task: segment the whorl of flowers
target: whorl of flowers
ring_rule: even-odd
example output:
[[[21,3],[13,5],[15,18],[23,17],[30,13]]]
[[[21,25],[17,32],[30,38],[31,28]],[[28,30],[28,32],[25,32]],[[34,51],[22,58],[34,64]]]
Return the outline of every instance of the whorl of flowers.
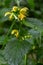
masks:
[[[20,8],[16,6],[14,6],[10,12],[6,12],[5,15],[5,16],[9,16],[10,21],[11,20],[14,19],[23,20],[25,17],[26,19],[27,13],[28,8],[26,7]]]

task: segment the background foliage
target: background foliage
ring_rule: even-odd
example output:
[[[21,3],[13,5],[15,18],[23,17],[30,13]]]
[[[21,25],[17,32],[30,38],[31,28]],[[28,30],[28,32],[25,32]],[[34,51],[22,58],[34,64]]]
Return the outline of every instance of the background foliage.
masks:
[[[43,65],[43,0],[0,0],[0,65]],[[28,7],[28,9],[29,9],[27,18],[24,22],[23,20],[23,26],[21,30],[21,34],[23,35],[24,33],[22,32],[26,32],[27,29],[28,31],[32,36],[33,37],[28,39],[22,40],[20,40],[19,38],[19,40],[15,38],[15,37],[11,35],[11,30],[9,31],[10,28],[12,24],[12,21],[9,21],[8,17],[6,17],[4,16],[6,12],[11,10],[11,8],[15,5],[16,5],[20,7]],[[15,28],[17,26],[15,23]],[[20,26],[19,24],[18,27]]]

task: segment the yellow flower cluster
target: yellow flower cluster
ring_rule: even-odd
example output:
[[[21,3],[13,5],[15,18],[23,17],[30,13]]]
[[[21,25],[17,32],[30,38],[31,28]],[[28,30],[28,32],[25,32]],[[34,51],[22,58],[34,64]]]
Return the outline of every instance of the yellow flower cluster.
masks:
[[[26,36],[22,37],[22,40],[32,38],[32,35],[24,35]]]
[[[5,16],[9,15],[9,18],[11,20],[15,18],[15,19],[18,19],[18,20],[23,20],[24,18],[26,18],[26,15],[27,15],[27,10],[29,9],[27,7],[24,7],[24,8],[20,8],[16,6],[14,6],[10,12],[7,12],[5,13]],[[16,14],[15,13],[16,13]],[[17,13],[18,13],[18,14]],[[16,15],[17,14],[17,15]]]
[[[15,29],[13,30],[12,30],[11,34],[13,35],[14,34],[18,39],[19,33],[19,31]]]

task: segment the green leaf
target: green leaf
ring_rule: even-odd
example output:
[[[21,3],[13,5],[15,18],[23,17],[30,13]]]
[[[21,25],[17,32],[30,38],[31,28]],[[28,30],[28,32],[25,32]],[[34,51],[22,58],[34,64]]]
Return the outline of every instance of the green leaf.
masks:
[[[0,10],[0,23],[2,23],[8,20],[8,19],[9,18],[4,16],[6,12],[7,12],[11,9],[9,8],[10,9],[6,8],[4,8]]]
[[[5,39],[5,36],[0,36],[0,45],[1,45],[5,44],[3,43],[4,39]],[[7,40],[4,40],[6,41],[8,41],[9,38],[6,38]]]
[[[34,9],[35,5],[34,0],[27,0],[28,4],[29,4],[30,8]]]
[[[23,56],[27,53],[28,53],[29,49],[30,51],[31,45],[28,41],[23,40],[25,41],[20,41],[16,39],[11,40],[13,41],[9,41],[5,48],[4,53],[4,55],[6,59],[7,60],[9,65],[18,65],[22,60]]]
[[[43,32],[43,22],[42,21],[35,18],[29,18],[26,20],[30,22],[28,23],[30,23],[35,27],[33,28],[39,31],[39,32]],[[30,27],[31,27],[31,26],[30,25]]]
[[[32,29],[30,30],[29,31],[29,32],[34,38],[39,37],[40,37],[40,32],[36,30]]]
[[[11,9],[6,8],[2,8],[0,11],[0,17],[4,16],[6,12],[7,12]]]
[[[23,24],[28,27],[34,28],[34,25],[29,22],[30,21],[23,20]]]
[[[7,65],[7,61],[6,63],[4,56],[3,55],[3,50],[0,50],[0,65],[3,65],[1,64],[6,65]]]
[[[41,33],[39,31],[32,29],[28,31],[30,32],[29,33],[32,35],[32,39],[35,39],[33,41],[37,40],[35,41],[37,42],[33,44],[38,44],[40,47],[41,43]]]

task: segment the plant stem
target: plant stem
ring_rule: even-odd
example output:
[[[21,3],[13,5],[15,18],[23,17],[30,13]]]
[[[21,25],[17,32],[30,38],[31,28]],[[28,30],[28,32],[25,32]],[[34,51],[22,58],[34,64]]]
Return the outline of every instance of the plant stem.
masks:
[[[27,54],[25,54],[25,65],[27,65]]]
[[[3,42],[3,48],[6,43],[8,39],[7,39],[9,34],[11,31],[15,23],[14,20],[8,32],[5,37],[4,41]]]

